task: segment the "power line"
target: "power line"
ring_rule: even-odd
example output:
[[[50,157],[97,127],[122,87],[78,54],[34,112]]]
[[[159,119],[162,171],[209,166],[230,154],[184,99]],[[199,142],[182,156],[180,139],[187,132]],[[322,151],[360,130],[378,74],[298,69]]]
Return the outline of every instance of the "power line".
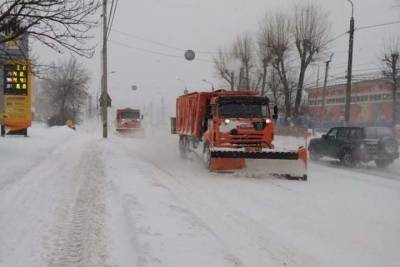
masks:
[[[359,72],[372,71],[376,71],[373,73],[377,73],[381,71],[380,69],[375,68],[371,69],[373,68],[369,69],[361,69],[357,70],[355,69],[352,71],[357,73],[352,75],[353,77],[357,75],[363,75],[368,73],[361,73]],[[333,78],[340,77],[348,77],[342,73],[344,72],[336,73],[329,76]]]
[[[167,44],[152,40],[140,37],[140,36],[135,35],[121,31],[114,29],[113,32],[118,33],[118,34],[126,36],[130,38],[135,39],[146,42],[154,44],[165,47],[167,48],[176,50],[180,51],[184,51],[184,49],[178,47],[172,46]]]
[[[184,56],[169,54],[157,51],[147,49],[133,46],[116,41],[111,40],[110,42],[114,44],[128,48],[133,49],[147,53],[152,54],[159,55],[167,57],[176,58],[184,60],[186,60],[182,57]],[[197,59],[197,61],[199,61],[209,63],[213,63],[212,61],[203,59]]]
[[[115,0],[112,0],[110,10],[108,16],[107,29],[109,29],[110,24],[112,16],[114,6],[115,2]]]
[[[370,25],[356,28],[357,31],[362,30],[381,27],[397,24],[400,24],[400,20],[398,21],[388,22],[374,25]]]
[[[361,66],[374,65],[378,62],[369,61],[369,62],[354,64],[352,65],[355,66]],[[342,62],[336,63],[337,62],[333,63],[333,68],[337,68],[343,66],[347,66],[348,63],[346,62]]]
[[[185,49],[157,41],[141,37],[140,36],[114,29],[112,31],[130,38],[139,40],[141,41],[150,43],[161,46],[171,49],[179,51],[184,51]],[[374,28],[386,26],[390,25],[399,24],[400,22],[400,21],[392,21],[394,22],[380,23],[382,24],[371,25],[359,27],[355,29],[357,31]],[[324,44],[328,44],[334,42],[349,33],[348,31],[345,32],[340,34],[331,39],[330,39]],[[203,51],[197,51],[197,53],[215,55],[216,53],[217,52]],[[116,3],[114,9],[112,22],[114,21],[116,6],[118,4],[118,0],[116,0]],[[111,31],[111,27],[109,27],[109,34]],[[113,4],[114,4],[114,0],[113,0]],[[110,26],[112,26],[112,23],[111,24]]]
[[[372,79],[383,78],[385,77],[381,69],[358,69],[360,70],[355,70],[355,72],[362,71],[364,72],[353,74],[353,78],[356,80],[368,80]],[[345,85],[345,82],[347,77],[345,74],[337,73],[338,74],[334,74],[327,76],[331,79],[328,79],[328,84],[332,84],[332,82],[334,82],[343,81],[343,85]],[[311,86],[315,84],[315,82],[312,82],[305,84],[305,86]],[[372,71],[367,71],[370,70]]]
[[[123,46],[127,48],[136,49],[136,50],[148,53],[160,55],[165,56],[177,58],[182,58],[182,56],[175,55],[163,53],[161,52],[150,50],[143,48],[136,47],[122,43],[121,43],[117,41],[111,40],[110,42],[120,46]]]
[[[108,39],[111,33],[111,30],[113,26],[115,17],[118,4],[119,0],[114,0],[112,2],[111,10],[110,8],[110,14],[109,21],[107,27],[108,27],[107,38]],[[115,5],[114,6],[114,1],[115,1]]]
[[[381,71],[381,68],[366,68],[362,69],[358,69],[352,70],[356,72],[371,71]]]
[[[399,21],[395,21],[378,24],[373,25],[369,25],[355,28],[355,31],[359,31],[368,29],[382,27],[396,24],[400,24],[400,19]],[[345,32],[340,34],[331,39],[330,39],[324,44],[328,44],[333,42],[348,34],[349,32],[347,31]]]
[[[326,45],[333,42],[346,35],[347,34],[349,33],[347,32],[343,32],[345,33],[340,34],[329,40],[324,44]]]
[[[113,32],[127,37],[145,42],[151,43],[156,45],[179,51],[185,51],[186,49],[179,47],[167,44],[162,42],[149,39],[133,34],[118,30],[114,29]],[[196,53],[201,54],[207,54],[214,55],[218,53],[216,52],[206,51],[196,50]]]

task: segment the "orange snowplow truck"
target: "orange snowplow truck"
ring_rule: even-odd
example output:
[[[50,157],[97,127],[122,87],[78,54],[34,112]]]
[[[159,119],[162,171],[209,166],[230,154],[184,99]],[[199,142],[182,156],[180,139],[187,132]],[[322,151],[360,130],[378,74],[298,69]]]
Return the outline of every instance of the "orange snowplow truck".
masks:
[[[307,153],[305,147],[301,147],[297,150],[277,149],[273,146],[274,134],[274,125],[278,115],[277,106],[273,108],[273,114],[271,114],[269,99],[265,97],[256,96],[256,93],[249,91],[231,91],[220,90],[213,92],[196,92],[178,97],[176,104],[176,118],[171,118],[171,133],[179,135],[179,150],[182,157],[186,158],[190,152],[198,152],[202,157],[207,168],[212,171],[232,171],[245,168],[247,161],[257,161],[268,174],[277,175],[282,175],[286,177],[307,180]]]

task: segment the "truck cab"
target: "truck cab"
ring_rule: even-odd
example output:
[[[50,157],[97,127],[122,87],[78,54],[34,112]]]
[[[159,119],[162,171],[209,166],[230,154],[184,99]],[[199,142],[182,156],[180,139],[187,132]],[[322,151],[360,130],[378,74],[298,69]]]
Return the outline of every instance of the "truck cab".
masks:
[[[141,114],[140,110],[138,109],[124,108],[126,109],[118,109],[116,113],[116,130],[119,132],[139,132],[143,131],[142,121],[143,117]]]
[[[253,96],[217,96],[210,99],[210,105],[204,126],[206,138],[213,147],[239,149],[244,148],[245,150],[260,151],[264,148],[272,148],[273,132],[273,118],[269,106],[269,99],[265,97]]]

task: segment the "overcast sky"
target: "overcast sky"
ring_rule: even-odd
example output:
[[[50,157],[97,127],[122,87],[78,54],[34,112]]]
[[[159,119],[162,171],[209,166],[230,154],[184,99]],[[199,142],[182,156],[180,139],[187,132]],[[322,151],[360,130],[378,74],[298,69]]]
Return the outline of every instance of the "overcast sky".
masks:
[[[152,98],[157,104],[162,94],[170,108],[169,113],[173,111],[174,100],[183,90],[186,85],[190,91],[199,90],[209,90],[210,86],[201,81],[206,78],[218,87],[224,86],[216,76],[211,59],[218,47],[231,44],[237,35],[246,32],[256,33],[260,22],[267,12],[282,9],[290,9],[296,1],[284,0],[120,0],[109,44],[109,71],[115,71],[109,78],[109,90],[116,106],[142,106],[148,104]],[[377,71],[380,65],[379,57],[385,40],[400,36],[400,24],[384,27],[356,32],[355,39],[354,69],[356,74]],[[396,0],[354,0],[356,27],[371,25],[400,20],[400,8],[395,8]],[[332,27],[332,38],[347,31],[352,8],[346,0],[316,0],[328,12]],[[334,42],[329,49],[334,54],[330,80],[337,76],[344,76],[346,70],[348,39],[348,34]],[[99,88],[100,67],[99,52],[90,60],[81,60],[93,75],[92,90],[94,96]],[[194,49],[197,53],[197,60],[190,62],[183,60],[184,49]],[[54,60],[57,56],[47,50],[39,49],[42,61]],[[309,72],[310,80],[316,80],[317,67],[313,67]],[[138,91],[134,92],[130,90],[131,85],[138,85]],[[144,40],[155,41],[171,47],[161,46]],[[321,63],[321,79],[323,74],[324,63]],[[118,32],[129,33],[131,37]],[[97,40],[100,40],[99,28]]]

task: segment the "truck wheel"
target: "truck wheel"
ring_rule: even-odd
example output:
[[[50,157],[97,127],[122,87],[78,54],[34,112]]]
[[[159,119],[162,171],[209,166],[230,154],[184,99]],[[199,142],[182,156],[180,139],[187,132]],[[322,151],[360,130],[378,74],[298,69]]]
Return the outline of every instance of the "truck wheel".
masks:
[[[381,147],[384,153],[390,156],[395,156],[398,150],[398,144],[396,140],[397,139],[391,138],[383,138],[380,142]]]
[[[354,167],[356,165],[356,161],[354,159],[352,154],[350,150],[345,150],[342,154],[340,160],[343,166],[350,167]]]
[[[308,180],[308,176],[307,175],[304,175],[298,179],[302,181],[307,181]]]
[[[186,136],[181,135],[179,139],[179,150],[181,158],[186,159],[188,156],[188,150],[189,152],[188,144],[188,140]]]
[[[204,144],[203,155],[203,161],[205,166],[209,171],[211,168],[211,153],[208,143],[206,143]]]
[[[378,159],[374,161],[376,162],[375,163],[377,167],[383,169],[388,167],[392,162],[392,160],[384,159]]]

